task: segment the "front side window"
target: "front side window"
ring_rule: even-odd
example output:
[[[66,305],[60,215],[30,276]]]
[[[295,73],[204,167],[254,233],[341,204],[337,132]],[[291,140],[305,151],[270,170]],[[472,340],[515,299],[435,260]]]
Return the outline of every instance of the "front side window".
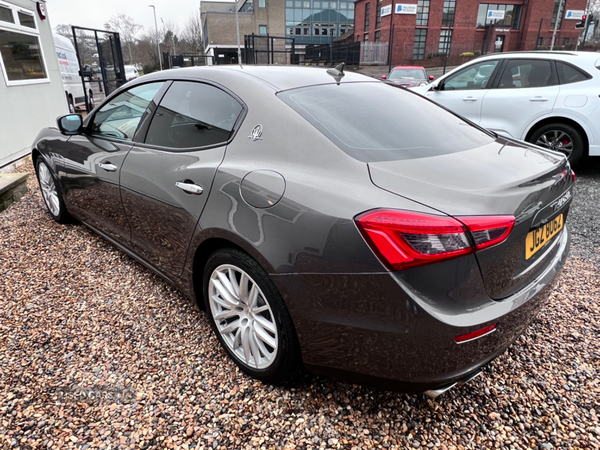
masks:
[[[17,32],[0,29],[0,52],[6,78],[8,82],[21,82],[31,80],[44,80],[48,78],[44,63],[40,43],[38,37]]]
[[[551,86],[558,84],[558,80],[550,61],[542,60],[510,60],[506,66],[498,84],[498,88],[529,88]]]
[[[156,82],[134,87],[118,95],[103,106],[95,115],[89,129],[91,134],[95,136],[105,137],[128,141],[132,141],[136,130],[148,106],[156,94],[165,82]]]
[[[149,128],[146,138],[147,144],[176,149],[196,148],[221,144],[225,144],[231,136],[236,122],[243,108],[241,104],[229,94],[213,86],[200,83],[179,81],[174,82],[161,101]]]
[[[493,73],[499,62],[497,59],[492,61],[487,61],[472,65],[448,77],[443,84],[443,90],[460,90],[483,89],[489,86]]]

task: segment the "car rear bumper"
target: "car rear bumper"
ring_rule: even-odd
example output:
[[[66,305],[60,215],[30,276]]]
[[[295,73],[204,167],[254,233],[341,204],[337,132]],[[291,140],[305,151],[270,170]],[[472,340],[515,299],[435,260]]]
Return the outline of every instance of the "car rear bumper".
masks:
[[[566,226],[559,236],[559,250],[547,268],[529,285],[502,301],[496,301],[487,297],[479,275],[479,282],[475,279],[473,263],[469,259],[456,260],[444,268],[442,279],[450,272],[448,280],[461,279],[460,283],[443,289],[443,283],[428,276],[435,272],[412,270],[410,276],[402,272],[367,274],[312,274],[274,275],[273,279],[283,293],[298,333],[307,369],[315,373],[328,375],[351,382],[373,385],[380,388],[410,392],[421,392],[446,386],[469,377],[507,349],[526,329],[540,310],[552,289],[557,275],[567,258],[570,241],[569,231]],[[496,323],[496,332],[458,345],[454,338]],[[445,293],[445,297],[433,296],[436,291]],[[428,284],[438,287],[428,290]]]

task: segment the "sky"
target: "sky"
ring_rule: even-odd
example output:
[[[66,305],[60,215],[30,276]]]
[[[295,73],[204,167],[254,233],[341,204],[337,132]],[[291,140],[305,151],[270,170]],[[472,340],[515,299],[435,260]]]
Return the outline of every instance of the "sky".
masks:
[[[199,13],[200,0],[102,0],[98,1],[80,0],[47,0],[46,7],[52,27],[62,24],[66,24],[97,29],[105,29],[104,24],[114,15],[122,13],[132,17],[138,23],[144,26],[144,30],[154,30],[154,19],[153,10],[148,5],[153,4],[156,9],[156,15],[159,29],[161,25],[161,18],[166,22],[170,20],[178,26],[183,27],[191,15]]]

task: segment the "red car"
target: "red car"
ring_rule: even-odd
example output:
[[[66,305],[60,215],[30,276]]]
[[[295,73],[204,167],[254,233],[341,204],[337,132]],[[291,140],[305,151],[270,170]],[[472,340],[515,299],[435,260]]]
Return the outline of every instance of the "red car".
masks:
[[[424,68],[420,66],[398,66],[393,68],[391,72],[386,76],[384,74],[381,78],[390,82],[407,88],[410,87],[424,86],[436,78],[432,75],[428,77]]]

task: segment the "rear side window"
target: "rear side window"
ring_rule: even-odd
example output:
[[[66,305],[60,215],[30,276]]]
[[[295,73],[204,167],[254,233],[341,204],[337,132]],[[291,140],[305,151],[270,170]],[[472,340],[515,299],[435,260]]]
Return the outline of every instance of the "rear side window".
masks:
[[[418,95],[384,83],[363,82],[308,87],[281,92],[277,95],[346,153],[361,161],[367,162],[408,159],[442,155],[473,149],[493,142],[495,138],[491,135]]]
[[[498,84],[498,88],[531,88],[553,86],[558,84],[558,79],[550,61],[546,60],[532,60],[518,59],[508,61],[503,73]]]
[[[590,75],[575,67],[569,64],[560,61],[556,61],[559,80],[561,84],[567,84],[585,81],[592,78]]]
[[[204,147],[226,143],[230,137],[237,119],[243,109],[241,104],[229,94],[213,86],[200,83],[179,81],[173,83],[163,98],[153,118],[146,137],[146,144],[178,149]]]

